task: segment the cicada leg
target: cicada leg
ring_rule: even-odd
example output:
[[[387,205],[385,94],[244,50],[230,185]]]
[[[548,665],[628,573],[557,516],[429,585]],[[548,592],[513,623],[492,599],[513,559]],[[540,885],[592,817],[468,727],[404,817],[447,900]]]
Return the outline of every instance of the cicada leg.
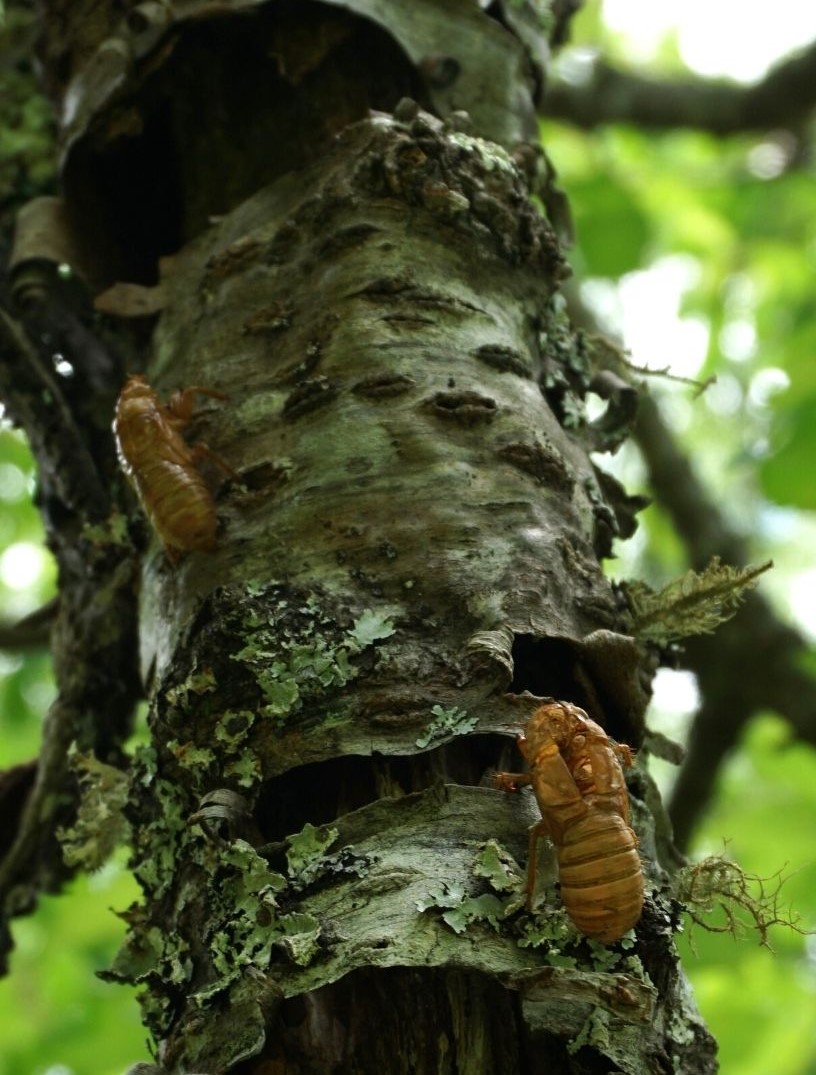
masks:
[[[226,475],[236,481],[240,481],[240,475],[220,456],[212,450],[206,442],[198,441],[191,449],[191,454],[194,462],[197,463],[205,460],[213,464],[223,471]]]
[[[539,840],[550,835],[550,831],[546,821],[543,818],[532,826],[529,835],[527,874],[525,884],[525,904],[528,911],[532,911],[532,906],[536,881],[538,845]],[[501,790],[509,792],[518,791],[521,786],[532,784],[533,777],[531,773],[521,773],[499,772],[495,774],[495,784]]]
[[[552,836],[546,821],[543,817],[539,822],[533,825],[529,834],[527,875],[525,886],[526,897],[525,904],[528,912],[532,914],[536,883],[538,852],[538,843],[543,838]]]
[[[195,412],[194,399],[195,395],[205,395],[221,401],[229,399],[225,393],[203,386],[190,386],[186,388],[178,390],[172,394],[166,406],[172,418],[183,424],[189,422]]]
[[[500,790],[508,792],[513,792],[518,791],[521,786],[529,785],[532,781],[532,777],[530,773],[519,773],[497,772],[494,778],[496,787]]]

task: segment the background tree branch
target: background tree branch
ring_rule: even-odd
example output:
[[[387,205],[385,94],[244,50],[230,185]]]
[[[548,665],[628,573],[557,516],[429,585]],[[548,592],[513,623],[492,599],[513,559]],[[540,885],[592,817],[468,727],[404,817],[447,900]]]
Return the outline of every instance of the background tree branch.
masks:
[[[784,716],[800,740],[816,746],[816,714],[813,703],[816,686],[801,664],[809,645],[799,631],[781,619],[760,591],[751,591],[736,617],[717,629],[714,646],[710,636],[691,639],[684,644],[683,666],[696,673],[702,701],[689,732],[687,750],[667,807],[677,848],[686,852],[695,829],[710,807],[721,766],[751,719],[765,709]],[[734,566],[745,566],[750,558],[746,541],[729,523],[661,414],[658,403],[650,394],[641,392],[633,434],[647,469],[649,491],[667,514],[687,551],[689,565],[700,572],[715,555]],[[591,335],[603,331],[597,319],[573,286],[566,289],[572,322]]]
[[[750,719],[762,710],[775,710],[788,720],[800,739],[816,746],[816,714],[813,707],[814,682],[800,667],[807,644],[799,632],[779,618],[765,597],[757,591],[750,594],[736,618],[718,630],[716,646],[706,636],[686,643],[684,664],[696,673],[703,701],[690,731],[687,753],[668,805],[677,846],[683,851],[711,800],[720,766]],[[734,566],[748,563],[746,542],[732,529],[663,420],[653,398],[642,398],[634,434],[648,469],[650,485],[658,502],[671,518],[688,551],[690,564],[699,571],[717,554]]]
[[[802,51],[774,66],[762,80],[746,86],[719,79],[660,79],[622,70],[601,59],[593,61],[587,78],[579,83],[554,79],[547,87],[542,106],[546,118],[562,120],[585,129],[613,123],[631,123],[647,129],[695,128],[721,135],[778,128],[795,128],[803,122],[816,106],[816,45],[815,41]]]
[[[14,622],[0,621],[0,649],[9,650],[29,650],[44,649],[48,647],[51,630],[57,612],[57,600],[53,599],[43,606]]]

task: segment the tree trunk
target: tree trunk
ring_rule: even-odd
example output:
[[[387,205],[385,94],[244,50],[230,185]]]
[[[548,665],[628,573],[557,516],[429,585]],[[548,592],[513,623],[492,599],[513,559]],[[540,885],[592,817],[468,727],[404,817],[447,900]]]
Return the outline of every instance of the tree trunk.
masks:
[[[556,287],[565,270],[553,225],[530,200],[533,192],[558,205],[545,162],[535,151],[534,93],[547,45],[529,10],[424,0],[411,5],[199,2],[137,5],[119,22],[119,4],[49,2],[42,32],[47,82],[61,106],[66,221],[59,231],[130,359],[162,396],[191,384],[218,390],[187,431],[235,472],[225,481],[212,457],[200,466],[215,495],[220,527],[216,552],[167,553],[155,536],[145,545],[138,596],[141,671],[150,706],[150,741],[131,766],[127,814],[144,901],[125,913],[131,929],[110,976],[143,983],[144,1018],[158,1045],[158,1071],[180,1073],[703,1072],[714,1070],[712,1042],[696,1014],[671,941],[676,912],[666,894],[667,850],[655,836],[654,801],[646,769],[635,768],[629,786],[647,882],[646,907],[635,934],[610,947],[585,940],[567,922],[549,876],[529,914],[521,896],[528,829],[539,815],[532,799],[498,790],[490,773],[513,763],[512,738],[544,696],[578,703],[615,738],[640,746],[651,670],[599,565],[616,533],[631,533],[635,503],[593,465],[588,452],[616,435],[614,406],[600,425],[586,422],[581,405],[597,371],[562,313]],[[18,240],[17,275],[50,255]],[[81,623],[87,607],[75,585],[62,599]]]

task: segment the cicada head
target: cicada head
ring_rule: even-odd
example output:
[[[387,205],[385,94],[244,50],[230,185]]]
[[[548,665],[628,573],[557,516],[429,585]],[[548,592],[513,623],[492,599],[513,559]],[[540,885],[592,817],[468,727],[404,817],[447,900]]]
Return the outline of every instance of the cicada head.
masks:
[[[130,401],[142,398],[156,399],[156,394],[154,390],[148,383],[145,377],[141,374],[130,374],[123,387],[120,394],[120,400]]]
[[[569,703],[554,701],[544,703],[531,716],[526,729],[526,735],[532,746],[526,753],[536,756],[539,747],[553,741],[561,751],[566,749],[576,735],[586,731],[587,723],[586,713],[578,707]],[[539,745],[532,745],[535,741]]]

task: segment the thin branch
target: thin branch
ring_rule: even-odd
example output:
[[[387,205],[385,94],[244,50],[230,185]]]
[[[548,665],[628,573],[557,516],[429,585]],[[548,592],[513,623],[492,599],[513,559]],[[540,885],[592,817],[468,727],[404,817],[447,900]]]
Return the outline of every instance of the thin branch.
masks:
[[[54,372],[47,369],[17,321],[0,308],[0,396],[7,405],[12,416],[25,430],[39,464],[41,479],[48,482],[64,505],[94,521],[104,518],[110,509],[109,496],[104,487],[95,463],[83,439]]]
[[[117,385],[112,371],[107,383],[102,366],[96,382],[88,378],[89,394],[73,409],[58,376],[18,323],[0,308],[0,393],[13,417],[27,432],[37,462],[48,539],[59,566],[60,593],[52,626],[52,649],[58,693],[46,716],[37,767],[25,770],[26,783],[14,782],[15,810],[0,833],[4,853],[0,858],[0,974],[4,972],[11,938],[7,919],[32,909],[40,891],[56,891],[70,872],[55,834],[58,827],[72,824],[77,808],[76,780],[67,763],[71,743],[106,763],[123,764],[123,743],[129,733],[135,701],[141,694],[136,655],[136,586],[138,559],[135,549],[91,535],[87,524],[104,520],[112,508],[111,495],[102,477],[113,458],[112,436],[94,439],[93,408]],[[105,354],[98,340],[74,331],[77,327],[67,314],[53,321],[61,334],[75,342],[82,360]],[[47,619],[46,609],[28,625],[37,636],[37,621]],[[20,644],[23,636],[18,627],[7,640]]]
[[[0,649],[22,651],[48,648],[51,630],[57,609],[57,599],[55,598],[16,622],[8,623],[0,623]]]
[[[549,118],[563,120],[585,129],[613,123],[630,123],[652,129],[696,128],[718,135],[796,127],[816,108],[816,45],[816,41],[802,51],[779,63],[761,81],[745,86],[723,80],[651,78],[620,70],[601,60],[595,61],[587,80],[578,84],[555,81],[548,86],[542,105],[542,113]]]

